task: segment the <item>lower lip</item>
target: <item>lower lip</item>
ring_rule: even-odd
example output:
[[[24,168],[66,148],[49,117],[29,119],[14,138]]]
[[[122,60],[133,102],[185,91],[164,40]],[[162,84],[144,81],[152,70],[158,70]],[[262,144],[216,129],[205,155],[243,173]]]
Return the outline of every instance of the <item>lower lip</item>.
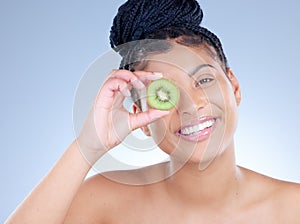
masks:
[[[179,133],[177,133],[177,137],[178,136],[188,141],[196,142],[200,142],[206,140],[208,138],[209,138],[213,131],[215,126],[215,124],[210,127],[198,132],[194,133],[190,135],[183,135]]]

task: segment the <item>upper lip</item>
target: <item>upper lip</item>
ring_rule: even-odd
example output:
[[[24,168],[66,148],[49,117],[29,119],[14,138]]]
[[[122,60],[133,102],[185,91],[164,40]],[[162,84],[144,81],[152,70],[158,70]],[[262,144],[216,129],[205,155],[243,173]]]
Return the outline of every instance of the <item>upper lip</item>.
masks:
[[[208,116],[205,116],[201,117],[195,120],[190,121],[181,126],[176,132],[176,133],[180,133],[180,131],[186,128],[192,127],[196,125],[198,125],[210,120],[216,120],[217,118],[218,117]]]

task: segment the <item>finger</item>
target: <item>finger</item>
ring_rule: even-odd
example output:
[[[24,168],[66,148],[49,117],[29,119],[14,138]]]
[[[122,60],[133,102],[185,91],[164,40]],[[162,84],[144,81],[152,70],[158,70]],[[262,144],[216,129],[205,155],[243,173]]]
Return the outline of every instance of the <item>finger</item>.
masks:
[[[114,71],[111,75],[111,77],[121,79],[131,84],[134,88],[139,89],[145,88],[145,86],[141,80],[132,72],[127,70],[116,70],[118,71]],[[149,74],[151,73],[149,72],[144,72]]]
[[[130,83],[131,83],[134,88],[139,89],[145,88],[145,84],[146,85],[151,81],[162,78],[163,76],[163,74],[158,72],[140,71],[136,71],[132,72],[127,70],[116,70],[110,75],[113,77],[122,79]]]
[[[158,72],[154,72],[150,73],[152,74],[144,73],[141,71],[135,71],[135,73],[144,84],[146,86],[148,86],[152,81],[163,78],[163,74]]]
[[[135,81],[137,77],[138,78],[141,78],[149,76],[161,76],[162,74],[157,72],[153,72],[140,70],[134,71],[133,72],[128,70],[124,70],[120,69],[121,70],[113,70],[113,72],[109,75],[112,77],[117,77],[121,79],[123,79],[129,82],[130,81]]]
[[[130,91],[127,82],[123,80],[115,78],[111,78],[107,80],[102,89],[101,94],[103,94],[103,96],[109,97],[113,97],[116,92],[120,92],[125,96],[130,96]]]
[[[138,128],[140,128],[147,125],[160,118],[169,114],[171,112],[169,111],[164,111],[152,109],[151,109],[147,111],[146,112],[134,114],[130,114],[130,130],[134,130]]]
[[[162,78],[163,78],[163,74],[159,72],[151,72],[149,75],[149,72],[146,72],[146,73],[143,71],[136,71],[134,72],[139,79],[144,82],[148,80],[152,81],[155,80]]]
[[[130,96],[131,94],[127,83],[123,80],[115,78],[109,78],[104,84],[102,88],[101,88],[97,97],[96,104],[97,105],[94,106],[108,109],[112,108],[113,105],[116,101],[116,96],[118,95],[118,96],[122,94],[122,98],[119,102],[123,101],[124,97]],[[117,93],[122,93],[120,94]]]

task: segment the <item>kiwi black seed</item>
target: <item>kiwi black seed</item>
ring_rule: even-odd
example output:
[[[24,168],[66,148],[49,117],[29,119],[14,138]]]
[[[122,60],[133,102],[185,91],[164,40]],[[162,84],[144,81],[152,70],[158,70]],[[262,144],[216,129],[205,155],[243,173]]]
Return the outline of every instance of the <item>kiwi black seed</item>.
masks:
[[[174,83],[169,80],[165,79],[159,79],[150,83],[147,88],[147,101],[150,107],[155,108],[161,110],[169,110],[176,106],[178,102],[179,98],[179,92],[178,88]]]

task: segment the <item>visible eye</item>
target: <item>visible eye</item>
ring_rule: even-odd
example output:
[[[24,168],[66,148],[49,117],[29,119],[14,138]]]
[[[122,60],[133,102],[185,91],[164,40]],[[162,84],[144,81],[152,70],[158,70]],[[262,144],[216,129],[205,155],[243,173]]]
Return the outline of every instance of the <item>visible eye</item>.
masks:
[[[206,87],[212,84],[213,84],[213,83],[215,79],[210,77],[206,77],[204,78],[200,78],[202,79],[195,80],[195,87]]]

